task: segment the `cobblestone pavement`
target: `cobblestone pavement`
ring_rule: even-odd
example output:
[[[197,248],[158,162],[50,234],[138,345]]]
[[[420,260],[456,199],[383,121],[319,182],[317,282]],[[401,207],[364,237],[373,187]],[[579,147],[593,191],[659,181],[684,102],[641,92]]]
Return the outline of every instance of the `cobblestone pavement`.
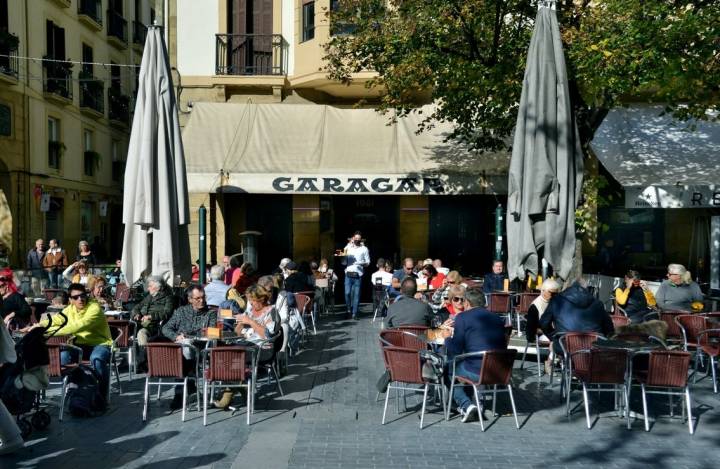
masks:
[[[143,377],[129,383],[127,374],[123,374],[123,395],[114,394],[110,409],[105,416],[89,419],[66,418],[58,423],[56,405],[50,409],[54,420],[48,429],[31,434],[27,448],[14,455],[0,458],[0,468],[173,468],[206,467],[221,468],[258,466],[264,469],[286,467],[330,468],[469,467],[540,467],[544,469],[594,466],[601,468],[716,468],[720,449],[720,398],[713,394],[710,379],[701,379],[693,389],[693,414],[700,417],[695,435],[690,436],[682,420],[660,417],[647,434],[640,419],[634,421],[630,432],[612,410],[611,394],[591,408],[595,419],[602,410],[592,429],[587,431],[581,406],[567,420],[557,386],[550,388],[545,377],[540,382],[533,371],[516,369],[514,377],[521,430],[516,430],[512,416],[502,415],[483,434],[477,422],[462,424],[457,417],[445,422],[439,409],[431,405],[422,432],[419,428],[419,397],[407,396],[408,411],[398,414],[393,398],[388,408],[388,424],[381,426],[382,401],[376,402],[375,383],[383,368],[376,339],[381,322],[372,323],[367,313],[360,322],[345,320],[339,316],[324,317],[319,325],[317,336],[310,337],[305,350],[290,363],[289,374],[281,381],[286,395],[281,398],[268,387],[257,401],[252,426],[245,425],[244,406],[236,415],[212,409],[209,413],[207,427],[202,426],[202,414],[192,410],[183,424],[178,412],[170,414],[167,407],[172,391],[166,391],[160,401],[152,400],[148,422],[141,422]],[[667,413],[667,397],[655,396],[653,411]],[[498,412],[504,414],[510,410],[506,395],[499,398]],[[57,403],[57,387],[48,392],[53,405]],[[636,392],[632,407],[640,409]],[[580,393],[574,393],[574,403],[579,402]]]

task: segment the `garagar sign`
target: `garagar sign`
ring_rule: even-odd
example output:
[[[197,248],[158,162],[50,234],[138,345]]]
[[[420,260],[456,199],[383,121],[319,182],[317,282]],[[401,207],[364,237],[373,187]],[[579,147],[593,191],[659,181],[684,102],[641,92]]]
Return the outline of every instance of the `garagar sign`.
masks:
[[[365,177],[288,177],[284,176],[275,178],[272,182],[273,191],[281,193],[391,193],[445,194],[445,187],[443,181],[438,177],[375,177],[371,178]]]
[[[638,187],[627,187],[625,190],[625,207],[629,209],[632,208],[716,208],[720,207],[720,186],[711,185],[709,186],[649,186],[644,188]]]

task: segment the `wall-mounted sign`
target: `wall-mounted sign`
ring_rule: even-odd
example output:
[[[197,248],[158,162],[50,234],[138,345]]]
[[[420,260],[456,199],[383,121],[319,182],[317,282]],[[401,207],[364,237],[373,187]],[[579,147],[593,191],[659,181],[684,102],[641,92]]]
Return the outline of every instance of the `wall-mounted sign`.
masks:
[[[50,208],[51,197],[49,192],[44,192],[41,194],[40,201],[40,211],[43,212],[47,212],[51,209]]]
[[[99,213],[100,217],[107,217],[108,201],[104,200],[99,202]]]
[[[669,186],[625,187],[625,208],[716,208],[720,207],[720,185],[711,185],[707,186]]]

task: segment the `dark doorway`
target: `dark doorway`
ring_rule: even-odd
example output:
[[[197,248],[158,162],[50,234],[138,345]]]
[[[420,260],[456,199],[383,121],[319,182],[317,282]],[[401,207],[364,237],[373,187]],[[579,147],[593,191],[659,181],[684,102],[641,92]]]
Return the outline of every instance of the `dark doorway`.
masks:
[[[398,230],[398,198],[394,196],[336,196],[332,198],[335,223],[335,249],[343,249],[355,231],[360,231],[370,252],[370,265],[365,270],[361,291],[361,302],[371,302],[371,287],[368,275],[375,271],[375,263],[379,257],[393,260],[399,257]],[[339,279],[339,288],[336,288],[336,303],[344,303],[344,267],[338,264],[334,266]]]
[[[246,229],[262,232],[259,238],[258,254],[259,272],[268,273],[276,269],[282,257],[292,257],[292,195],[278,195],[244,194],[246,211]],[[232,252],[239,252],[239,245],[237,250]]]
[[[444,265],[452,270],[457,270],[466,275],[480,275],[488,272],[494,256],[495,209],[498,203],[505,203],[492,196],[471,195],[473,196],[442,196],[430,197],[430,232],[429,247],[431,255],[442,260]]]

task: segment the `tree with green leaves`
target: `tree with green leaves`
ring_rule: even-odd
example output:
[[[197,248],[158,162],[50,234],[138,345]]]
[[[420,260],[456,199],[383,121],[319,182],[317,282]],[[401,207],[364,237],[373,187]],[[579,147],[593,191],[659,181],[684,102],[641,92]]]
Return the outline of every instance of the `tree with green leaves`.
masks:
[[[351,34],[333,35],[325,46],[327,71],[331,78],[349,83],[354,73],[373,69],[378,75],[366,85],[383,89],[378,108],[381,112],[394,109],[399,116],[412,112],[422,100],[437,102],[434,113],[425,117],[425,126],[436,120],[455,122],[455,137],[471,143],[480,150],[507,149],[515,123],[524,74],[527,51],[537,7],[528,0],[339,0],[339,6],[330,13],[332,24],[355,24]],[[609,110],[624,103],[641,101],[661,103],[679,119],[716,119],[720,92],[720,0],[558,0],[557,9],[565,51],[573,108],[585,151]]]

